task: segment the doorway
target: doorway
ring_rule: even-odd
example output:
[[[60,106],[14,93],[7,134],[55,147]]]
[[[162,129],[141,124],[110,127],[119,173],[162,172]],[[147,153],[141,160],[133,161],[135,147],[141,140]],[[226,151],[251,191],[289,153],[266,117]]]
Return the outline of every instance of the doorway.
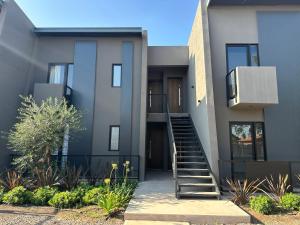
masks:
[[[162,80],[153,80],[148,82],[148,113],[159,113],[163,112],[163,94],[162,96],[163,88],[163,84]]]
[[[147,128],[147,143],[146,162],[146,166],[147,170],[166,170],[170,169],[170,155],[168,145],[169,147],[168,142],[166,126],[164,123],[148,123]]]
[[[168,84],[168,98],[169,108],[171,113],[182,113],[183,111],[183,103],[182,94],[183,90],[182,79],[180,78],[169,78],[168,81],[167,86]]]

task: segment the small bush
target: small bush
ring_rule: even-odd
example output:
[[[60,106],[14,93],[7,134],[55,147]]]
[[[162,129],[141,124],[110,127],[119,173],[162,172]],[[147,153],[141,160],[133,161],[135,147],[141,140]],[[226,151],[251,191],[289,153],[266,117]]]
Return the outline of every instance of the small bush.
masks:
[[[275,208],[275,203],[270,197],[263,195],[261,195],[256,197],[252,196],[250,199],[250,208],[257,212],[268,215],[273,213]]]
[[[281,205],[284,209],[289,210],[299,210],[300,208],[300,196],[292,193],[288,193],[284,195],[283,195],[280,202],[280,207]]]
[[[98,205],[103,209],[107,216],[111,216],[112,215],[120,210],[121,206],[119,194],[118,194],[114,192],[109,192],[107,193],[99,196],[99,198]]]
[[[32,193],[22,186],[21,186],[13,188],[11,191],[10,191],[5,194],[4,194],[3,198],[3,202],[9,204],[19,205],[23,204],[28,203],[31,201]]]
[[[22,186],[24,183],[24,181],[21,174],[16,171],[12,170],[8,171],[7,171],[6,175],[5,175],[1,178],[0,179],[0,185],[4,187],[7,190],[11,190],[15,188],[15,187]]]
[[[4,187],[0,186],[0,203],[2,203],[3,198],[5,191]]]
[[[78,199],[75,193],[67,191],[65,192],[60,192],[55,194],[49,201],[49,205],[54,207],[57,208],[72,208],[76,206],[78,201]]]
[[[37,205],[48,205],[48,201],[56,194],[57,190],[56,188],[52,188],[48,186],[44,187],[41,187],[37,189],[33,192],[33,195],[31,200],[32,204]]]
[[[89,205],[97,205],[97,204],[99,200],[100,195],[104,194],[104,188],[102,187],[97,187],[95,188],[94,188],[86,192],[82,199],[84,204]]]

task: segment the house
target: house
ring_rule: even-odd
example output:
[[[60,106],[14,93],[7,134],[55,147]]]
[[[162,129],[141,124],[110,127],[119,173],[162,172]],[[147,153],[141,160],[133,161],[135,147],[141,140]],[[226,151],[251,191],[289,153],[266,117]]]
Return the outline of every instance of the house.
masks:
[[[148,170],[172,170],[176,181],[176,193],[178,197],[190,196],[199,197],[217,197],[226,177],[239,178],[263,177],[271,174],[286,173],[290,175],[291,182],[295,185],[294,175],[300,172],[300,139],[297,132],[300,128],[299,84],[300,80],[299,56],[300,52],[300,0],[214,0],[200,1],[187,46],[148,46],[147,31],[137,27],[119,28],[36,28],[13,0],[6,0],[2,6],[0,17],[0,99],[1,105],[0,118],[0,130],[8,131],[15,121],[20,102],[19,95],[33,95],[38,103],[48,97],[64,97],[84,113],[83,125],[87,130],[70,143],[67,137],[60,153],[64,161],[73,161],[94,171],[105,171],[109,162],[131,160],[133,176],[143,180]],[[2,167],[8,166],[10,161],[10,151],[2,151],[0,161]],[[7,149],[6,142],[3,138],[0,142],[0,149]]]

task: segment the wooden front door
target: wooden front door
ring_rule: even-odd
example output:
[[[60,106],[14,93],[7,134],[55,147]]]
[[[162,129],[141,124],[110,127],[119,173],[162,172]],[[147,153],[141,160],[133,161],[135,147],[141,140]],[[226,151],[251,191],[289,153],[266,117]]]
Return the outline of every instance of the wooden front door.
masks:
[[[161,80],[158,80],[154,81],[149,81],[148,84],[148,112],[151,113],[161,113],[163,110],[163,98],[162,91],[163,87],[162,82]]]
[[[147,168],[150,169],[157,169],[161,170],[163,169],[164,149],[164,128],[162,125],[156,124],[151,124],[153,125],[149,125],[147,132]]]
[[[168,79],[168,98],[169,108],[171,113],[179,113],[183,112],[182,89],[182,79],[176,78],[172,78]]]

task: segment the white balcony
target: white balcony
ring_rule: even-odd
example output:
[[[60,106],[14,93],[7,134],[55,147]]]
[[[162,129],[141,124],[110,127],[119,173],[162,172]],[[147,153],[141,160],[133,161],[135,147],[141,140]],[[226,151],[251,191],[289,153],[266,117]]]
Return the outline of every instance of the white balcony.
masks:
[[[235,109],[242,108],[262,108],[279,103],[278,98],[277,78],[276,73],[276,67],[265,67],[238,67],[227,75],[226,80],[227,84],[228,106]]]

